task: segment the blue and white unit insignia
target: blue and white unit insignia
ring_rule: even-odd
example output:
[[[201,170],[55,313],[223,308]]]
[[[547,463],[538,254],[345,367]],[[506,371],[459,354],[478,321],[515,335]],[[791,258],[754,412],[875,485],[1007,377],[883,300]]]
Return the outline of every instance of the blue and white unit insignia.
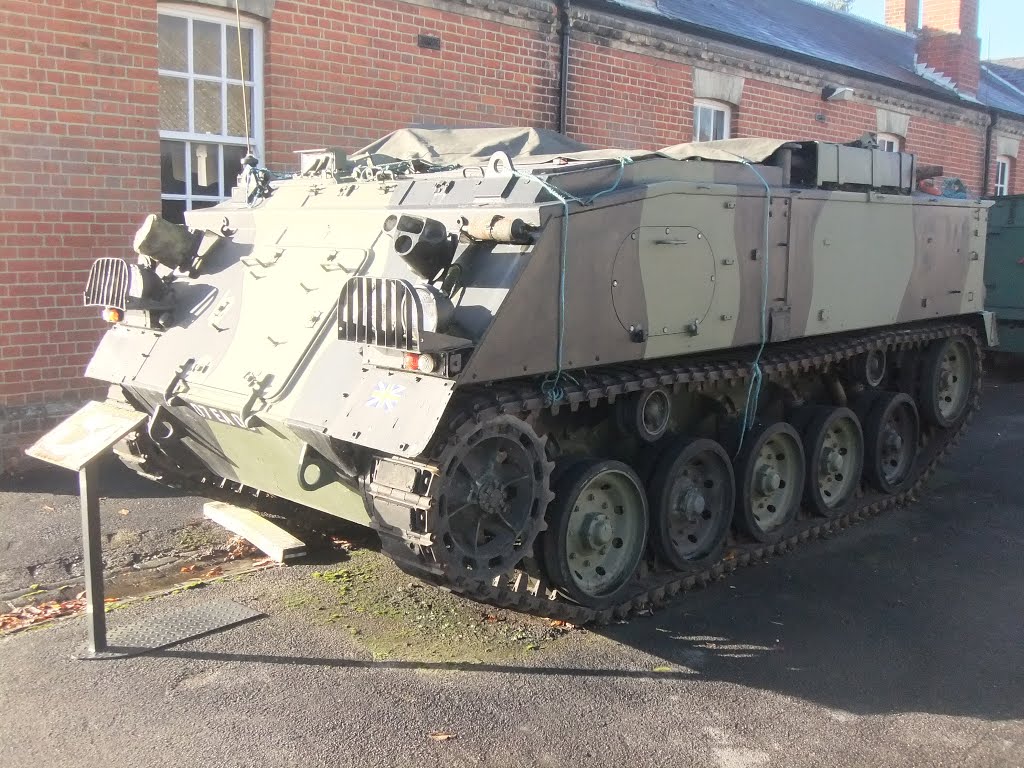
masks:
[[[396,383],[391,383],[384,381],[379,381],[366,404],[369,407],[380,409],[390,412],[398,405],[406,388]]]

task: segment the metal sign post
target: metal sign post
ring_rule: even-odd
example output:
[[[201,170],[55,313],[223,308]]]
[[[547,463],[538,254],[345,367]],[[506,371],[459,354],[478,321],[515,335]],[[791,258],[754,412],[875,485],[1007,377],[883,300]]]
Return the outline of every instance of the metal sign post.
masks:
[[[108,642],[105,608],[98,482],[99,459],[127,434],[137,429],[147,419],[145,414],[115,402],[93,402],[88,403],[26,450],[27,455],[78,472],[79,482],[88,628],[88,648],[77,658],[86,659],[118,658],[139,654],[223,629],[261,616],[258,612],[230,601],[215,601],[181,610],[160,620],[117,628],[113,642]]]
[[[98,489],[98,464],[93,458],[78,470],[83,544],[85,585],[89,651],[94,655],[107,651],[106,623]]]

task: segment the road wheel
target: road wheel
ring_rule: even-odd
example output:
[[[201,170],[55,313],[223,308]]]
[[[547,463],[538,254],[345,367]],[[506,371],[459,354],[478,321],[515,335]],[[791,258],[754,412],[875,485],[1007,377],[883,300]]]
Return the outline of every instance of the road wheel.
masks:
[[[649,487],[652,521],[652,536],[657,553],[673,567],[682,570],[693,564],[717,559],[721,554],[732,518],[735,496],[734,476],[730,459],[722,447],[713,440],[683,437],[672,442],[662,453]]]
[[[921,372],[920,405],[922,414],[928,422],[941,428],[948,428],[956,424],[966,411],[974,384],[975,368],[975,357],[973,348],[965,338],[957,336],[934,343],[925,354]]]
[[[598,609],[614,604],[634,574],[645,549],[648,520],[647,498],[639,477],[628,465],[618,461],[587,459],[576,463],[559,478],[555,490],[555,498],[549,508],[548,527],[541,539],[542,560],[549,579],[555,587],[579,604]]]
[[[804,500],[817,514],[830,518],[839,516],[854,497],[860,482],[864,461],[864,438],[859,420],[853,411],[847,408],[839,408],[811,406],[800,410],[805,412],[801,431],[806,459]]]
[[[870,403],[864,422],[865,454],[865,472],[872,485],[884,493],[893,494],[903,490],[913,478],[917,459],[920,430],[917,408],[912,398],[904,393],[882,393]]]
[[[735,473],[737,488],[734,520],[737,528],[758,541],[768,543],[777,541],[785,535],[798,512],[804,483],[805,463],[803,448],[799,433],[787,422],[776,422],[756,429],[745,437],[741,451],[735,462]]]

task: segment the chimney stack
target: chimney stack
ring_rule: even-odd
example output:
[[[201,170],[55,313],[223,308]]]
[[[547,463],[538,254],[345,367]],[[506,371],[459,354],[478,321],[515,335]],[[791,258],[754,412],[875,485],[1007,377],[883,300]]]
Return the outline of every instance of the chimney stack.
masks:
[[[885,23],[889,26],[907,31],[912,34],[916,34],[920,25],[920,12],[921,0],[885,0]]]
[[[979,0],[886,0],[886,24],[918,35],[917,54],[918,61],[952,80],[959,92],[976,97],[980,78],[980,41],[978,37],[978,18]]]

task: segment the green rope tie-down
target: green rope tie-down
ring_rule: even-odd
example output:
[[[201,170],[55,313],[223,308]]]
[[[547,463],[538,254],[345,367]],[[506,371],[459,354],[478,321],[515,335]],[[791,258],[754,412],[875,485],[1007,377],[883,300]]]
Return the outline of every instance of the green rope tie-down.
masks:
[[[556,371],[542,382],[542,391],[549,402],[556,403],[563,399],[565,395],[561,379],[567,378],[574,383],[579,383],[563,370],[565,322],[565,291],[570,211],[569,203],[574,202],[584,207],[592,205],[596,199],[617,189],[623,178],[625,166],[633,162],[631,157],[620,157],[619,161],[619,171],[615,181],[610,187],[586,198],[581,198],[560,189],[544,179],[517,171],[512,172],[520,178],[536,180],[540,185],[561,203],[563,210],[561,230]],[[767,343],[767,301],[769,281],[769,267],[768,262],[770,215],[773,198],[770,185],[756,167],[747,159],[735,154],[737,160],[749,168],[758,178],[765,188],[766,198],[763,233],[761,307],[760,318],[760,344],[751,365],[751,373],[745,401],[737,452],[741,449],[746,434],[754,425],[764,375],[759,364]]]
[[[563,370],[565,323],[565,294],[569,232],[570,201],[584,207],[589,207],[600,197],[616,190],[621,183],[626,165],[630,164],[634,161],[629,157],[620,157],[618,173],[615,181],[610,187],[585,198],[578,197],[553,185],[548,181],[537,176],[513,170],[513,174],[528,181],[535,180],[547,191],[561,203],[563,210],[561,230],[559,280],[558,295],[558,320],[556,346],[556,370],[542,382],[541,389],[549,403],[556,403],[562,400],[565,395],[561,379],[567,378],[574,383],[579,383]]]

